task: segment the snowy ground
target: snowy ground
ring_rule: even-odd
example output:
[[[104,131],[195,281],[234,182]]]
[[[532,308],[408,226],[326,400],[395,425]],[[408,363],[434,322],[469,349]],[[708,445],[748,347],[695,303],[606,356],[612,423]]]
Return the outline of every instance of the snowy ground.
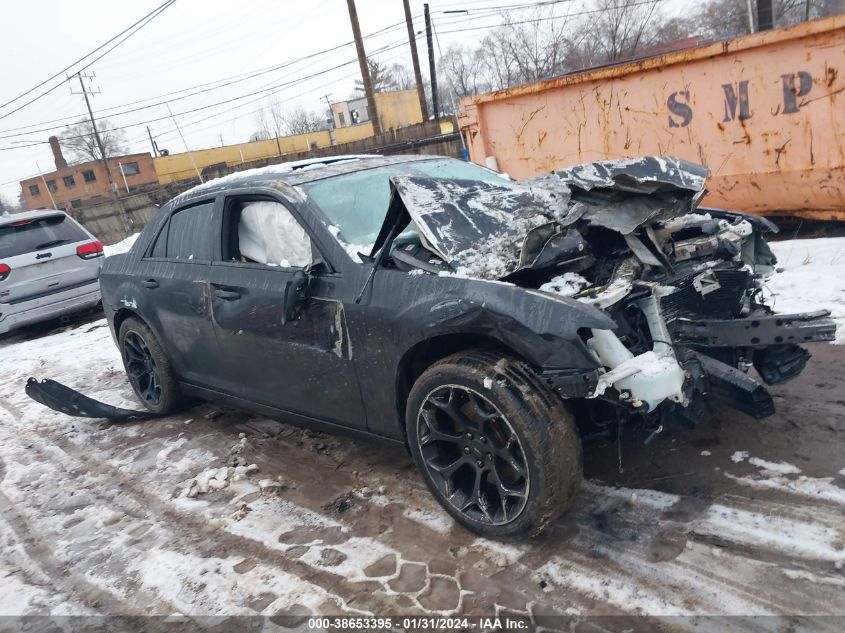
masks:
[[[837,343],[845,345],[845,237],[801,239],[769,243],[778,258],[778,268],[783,270],[774,276],[768,285],[774,296],[774,306],[777,311],[783,313],[808,311],[818,309],[829,309],[838,324]]]
[[[94,397],[120,406],[137,407],[105,322],[99,318],[47,333],[24,333],[0,342],[0,614],[246,615],[518,613],[532,615],[845,615],[845,354],[840,346],[815,345],[808,370],[796,381],[774,389],[778,415],[756,422],[733,412],[717,411],[713,422],[686,434],[664,435],[647,447],[639,436],[624,437],[620,472],[616,446],[586,446],[584,457],[589,480],[573,511],[536,541],[503,544],[477,538],[455,525],[426,492],[407,455],[394,449],[306,431],[278,422],[205,404],[165,420],[118,425],[65,417],[28,400],[22,389],[27,376],[55,378]],[[792,282],[771,284],[781,308],[811,310],[823,272],[838,264],[836,247],[781,243],[775,246]],[[839,274],[827,305],[842,300],[844,274]],[[727,620],[713,630],[746,630],[749,622]],[[692,630],[691,620],[672,620],[672,626]],[[760,630],[774,629],[777,621],[755,621]],[[833,620],[816,622],[831,631],[842,630]]]

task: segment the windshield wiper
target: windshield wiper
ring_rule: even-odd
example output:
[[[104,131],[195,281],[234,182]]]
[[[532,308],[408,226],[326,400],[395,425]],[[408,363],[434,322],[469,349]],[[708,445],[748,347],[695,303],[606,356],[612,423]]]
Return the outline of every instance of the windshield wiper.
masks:
[[[63,244],[70,241],[67,239],[57,239],[40,244],[35,247],[35,250],[41,250],[49,248]]]

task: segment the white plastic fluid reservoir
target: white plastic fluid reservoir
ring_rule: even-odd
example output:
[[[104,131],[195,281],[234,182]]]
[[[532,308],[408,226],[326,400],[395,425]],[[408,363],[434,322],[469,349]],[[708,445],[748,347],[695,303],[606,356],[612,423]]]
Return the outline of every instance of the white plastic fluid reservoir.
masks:
[[[626,367],[637,373],[619,379],[612,384],[619,391],[629,391],[633,397],[648,404],[648,409],[652,410],[666,398],[671,398],[676,401],[681,398],[684,379],[684,372],[672,355],[659,355],[651,350],[635,357],[611,330],[594,329],[589,344],[598,355],[603,365],[623,375]]]
[[[634,356],[611,330],[592,329],[592,334],[591,345],[598,355],[603,364],[612,369]]]

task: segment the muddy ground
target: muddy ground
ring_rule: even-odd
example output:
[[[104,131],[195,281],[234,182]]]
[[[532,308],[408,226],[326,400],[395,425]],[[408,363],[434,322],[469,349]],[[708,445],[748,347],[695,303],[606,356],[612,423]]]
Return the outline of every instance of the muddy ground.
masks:
[[[65,417],[29,401],[22,391],[26,376],[54,377],[93,396],[118,405],[136,407],[104,320],[90,320],[50,332],[26,332],[0,341],[0,614],[244,615],[253,614],[522,614],[537,618],[547,615],[845,615],[845,351],[841,346],[815,345],[808,371],[791,383],[773,389],[779,413],[761,422],[724,409],[689,433],[663,434],[646,447],[640,434],[626,433],[621,443],[584,447],[586,484],[574,510],[534,541],[501,543],[478,538],[453,523],[428,494],[406,453],[396,448],[303,430],[283,423],[205,404],[164,420],[119,425]],[[724,621],[719,629],[772,629],[770,620]],[[841,630],[842,618],[815,622],[824,629]],[[689,620],[677,620],[671,626],[694,630]],[[258,472],[241,472],[254,463]]]

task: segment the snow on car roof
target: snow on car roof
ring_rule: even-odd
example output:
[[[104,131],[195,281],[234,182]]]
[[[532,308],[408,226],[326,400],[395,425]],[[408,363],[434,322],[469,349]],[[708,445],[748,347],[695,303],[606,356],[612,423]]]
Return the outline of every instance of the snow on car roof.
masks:
[[[28,221],[46,217],[52,217],[58,215],[67,215],[64,211],[53,209],[39,209],[39,210],[19,212],[1,216],[0,219],[0,225],[6,225],[24,221]]]
[[[308,159],[241,171],[214,179],[185,191],[173,200],[180,203],[199,194],[204,194],[229,186],[269,180],[283,180],[292,186],[319,179],[328,175],[337,175],[361,168],[365,168],[421,160],[431,160],[445,157],[430,155],[399,155],[387,157],[375,154],[366,155],[345,155]]]
[[[295,170],[313,168],[319,166],[368,158],[379,157],[380,155],[371,154],[367,155],[345,155],[315,158],[292,161],[239,171],[207,181],[188,190],[184,194],[191,194],[224,184],[232,184],[237,181],[255,179],[264,176],[272,176],[288,174]]]

